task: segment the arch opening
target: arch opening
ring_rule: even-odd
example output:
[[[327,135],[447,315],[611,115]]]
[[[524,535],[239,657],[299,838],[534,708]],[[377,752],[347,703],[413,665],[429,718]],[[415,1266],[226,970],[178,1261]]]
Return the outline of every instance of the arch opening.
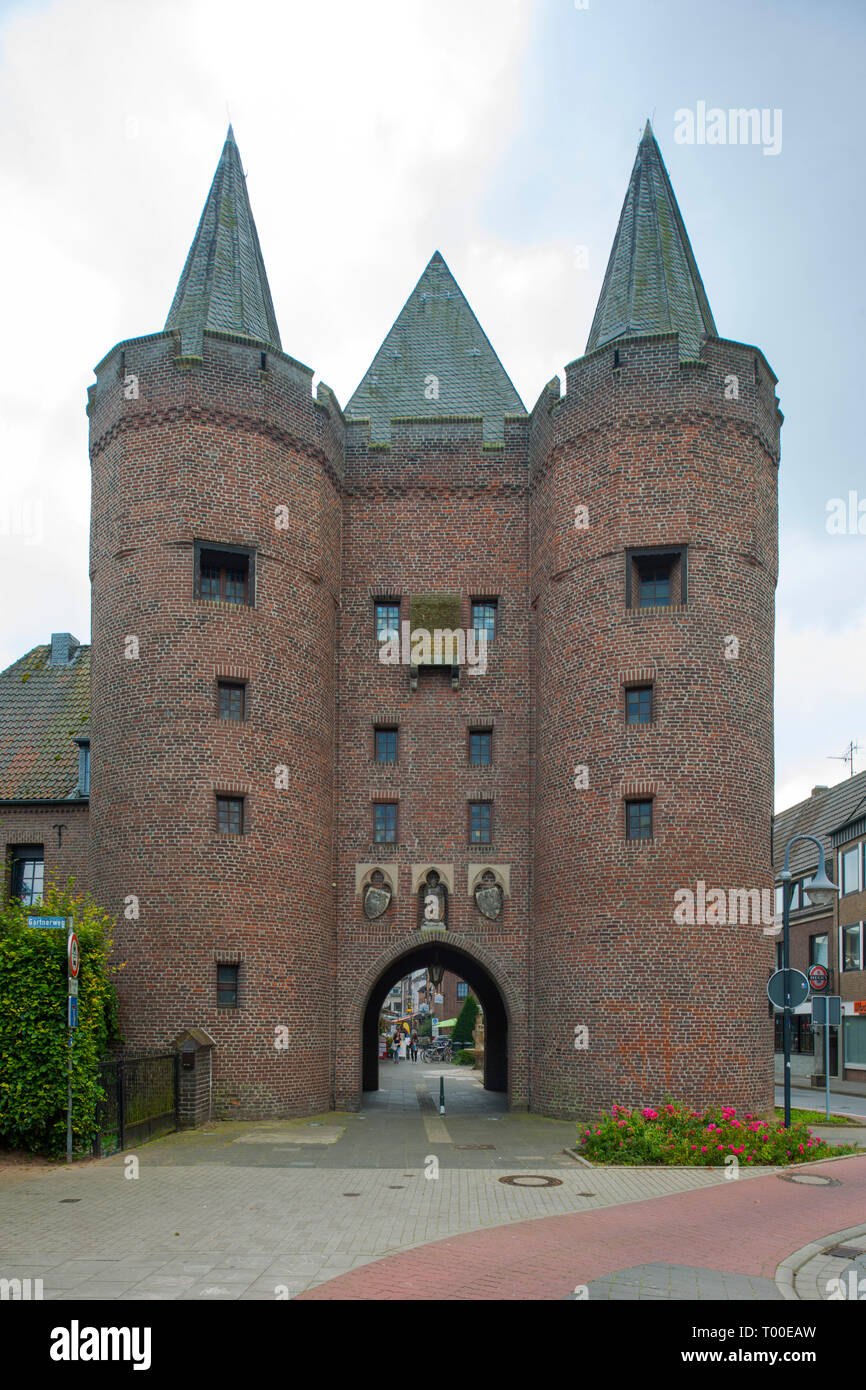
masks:
[[[414,971],[440,965],[465,980],[472,990],[483,1012],[485,1029],[483,1086],[487,1090],[506,1093],[508,1089],[508,1017],[504,999],[498,986],[486,968],[466,952],[441,940],[420,944],[387,965],[371,989],[364,1012],[362,1027],[362,1091],[379,1090],[379,1018],[383,1003],[394,984]]]

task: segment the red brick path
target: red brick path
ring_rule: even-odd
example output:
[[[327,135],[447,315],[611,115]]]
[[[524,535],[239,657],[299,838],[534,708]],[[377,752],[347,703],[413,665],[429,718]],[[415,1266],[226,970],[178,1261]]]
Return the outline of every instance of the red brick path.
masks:
[[[595,1211],[537,1219],[438,1241],[382,1259],[327,1282],[299,1296],[304,1299],[426,1300],[563,1299],[578,1286],[619,1269],[646,1263],[667,1262],[773,1278],[778,1264],[807,1242],[866,1221],[866,1156],[826,1163],[808,1170],[841,1180],[839,1188],[799,1186],[770,1176]]]

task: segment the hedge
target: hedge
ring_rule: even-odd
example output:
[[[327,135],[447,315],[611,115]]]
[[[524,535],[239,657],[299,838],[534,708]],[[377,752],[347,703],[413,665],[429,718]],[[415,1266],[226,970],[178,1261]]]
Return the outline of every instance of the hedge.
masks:
[[[73,917],[80,948],[78,1026],[72,1033],[73,1150],[89,1151],[97,1129],[97,1104],[104,1094],[99,1084],[98,1063],[112,1043],[119,1041],[116,989],[112,978],[122,966],[110,966],[113,920],[86,895],[75,895],[71,879],[65,889],[49,882],[39,906],[26,907],[14,899],[0,911],[0,1107],[0,1145],[57,1156],[65,1153],[67,1094],[70,1050],[67,1024],[66,931],[30,928],[25,921],[31,913]]]

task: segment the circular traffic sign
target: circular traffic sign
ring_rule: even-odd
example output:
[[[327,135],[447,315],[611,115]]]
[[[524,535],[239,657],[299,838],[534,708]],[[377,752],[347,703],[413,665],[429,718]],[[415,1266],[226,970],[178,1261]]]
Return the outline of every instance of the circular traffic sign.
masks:
[[[809,980],[812,990],[819,991],[826,989],[829,978],[829,974],[827,968],[821,964],[813,964],[809,970],[808,975]]]
[[[70,934],[68,941],[68,960],[70,977],[74,979],[78,977],[80,965],[80,954],[78,938],[74,932]]]
[[[782,1010],[788,1007],[794,1008],[806,1001],[810,992],[809,981],[802,971],[795,969],[779,969],[771,976],[767,984],[767,994],[770,1001],[777,1009]],[[786,984],[786,975],[790,978]],[[786,997],[790,994],[790,1000]]]

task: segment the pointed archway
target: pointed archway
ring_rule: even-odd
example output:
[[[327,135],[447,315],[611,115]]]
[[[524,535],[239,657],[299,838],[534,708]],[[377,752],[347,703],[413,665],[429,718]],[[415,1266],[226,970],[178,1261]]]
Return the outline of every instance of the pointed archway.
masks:
[[[432,965],[441,965],[467,982],[473,991],[484,1013],[485,1031],[484,1058],[484,1088],[491,1091],[508,1092],[508,1014],[504,997],[492,974],[479,960],[443,935],[437,933],[435,937],[416,944],[387,962],[369,990],[362,1021],[362,1091],[378,1090],[379,1048],[379,1020],[382,1004],[393,985],[407,974]]]

